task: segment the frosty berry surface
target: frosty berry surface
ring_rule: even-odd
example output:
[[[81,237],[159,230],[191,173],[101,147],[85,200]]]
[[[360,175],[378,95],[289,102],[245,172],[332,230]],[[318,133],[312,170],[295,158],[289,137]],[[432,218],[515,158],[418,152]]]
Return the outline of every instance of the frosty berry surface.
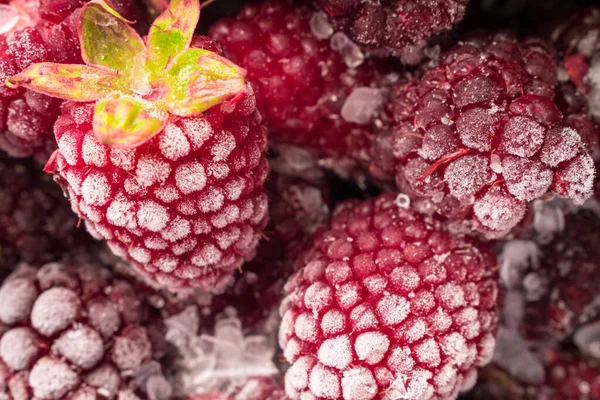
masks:
[[[569,2],[457,0],[0,0],[0,400],[594,400],[600,397],[600,263],[597,249],[600,237],[599,114],[600,7],[587,0]]]

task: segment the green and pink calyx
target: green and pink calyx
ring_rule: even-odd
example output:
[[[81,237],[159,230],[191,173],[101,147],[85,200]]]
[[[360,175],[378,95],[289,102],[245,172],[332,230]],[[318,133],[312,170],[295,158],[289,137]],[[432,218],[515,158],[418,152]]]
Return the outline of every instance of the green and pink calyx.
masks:
[[[200,12],[199,0],[172,0],[168,9],[156,19],[150,30],[146,43],[131,26],[131,22],[126,20],[117,13],[107,0],[92,0],[82,8],[79,32],[83,59],[87,65],[46,63],[34,64],[17,75],[6,79],[8,87],[24,87],[51,96],[73,101],[96,102],[93,123],[94,133],[100,142],[113,147],[135,147],[144,143],[162,130],[169,118],[197,116],[212,107],[239,95],[246,90],[245,79],[246,71],[224,58],[210,51],[190,47]]]

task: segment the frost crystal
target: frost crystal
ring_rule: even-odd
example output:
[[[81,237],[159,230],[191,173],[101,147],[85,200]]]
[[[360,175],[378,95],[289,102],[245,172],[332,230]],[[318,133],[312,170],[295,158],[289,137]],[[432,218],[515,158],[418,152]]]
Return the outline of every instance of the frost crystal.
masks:
[[[333,50],[339,52],[347,66],[350,68],[356,68],[361,65],[365,61],[365,57],[361,50],[359,46],[355,43],[342,32],[336,32],[331,38],[330,46]]]
[[[384,98],[381,90],[379,89],[367,87],[356,87],[346,99],[341,110],[341,114],[345,121],[364,125],[370,123],[373,117],[384,101]]]
[[[273,361],[276,349],[272,340],[267,335],[256,335],[244,336],[240,320],[233,316],[218,320],[214,327],[214,334],[210,335],[200,332],[200,314],[197,306],[190,306],[180,313],[166,319],[167,332],[166,339],[177,348],[180,355],[179,363],[182,367],[179,376],[183,391],[187,394],[200,394],[237,385],[252,377],[276,375],[278,371]]]
[[[319,39],[326,39],[330,38],[333,34],[334,30],[329,21],[327,14],[321,11],[313,13],[313,14],[310,20],[310,25],[311,31],[314,36]]]

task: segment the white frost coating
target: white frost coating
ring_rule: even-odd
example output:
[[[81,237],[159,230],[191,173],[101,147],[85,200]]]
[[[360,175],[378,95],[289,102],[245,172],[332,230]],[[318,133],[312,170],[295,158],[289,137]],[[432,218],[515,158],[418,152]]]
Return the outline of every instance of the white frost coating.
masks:
[[[451,310],[464,306],[466,303],[463,289],[459,286],[454,283],[450,282],[441,286],[436,289],[435,294],[436,298],[440,301],[441,305],[444,309]]]
[[[183,118],[181,122],[194,150],[197,150],[201,148],[206,140],[208,140],[212,136],[213,132],[212,126],[210,124],[206,119],[200,118]]]
[[[111,148],[110,153],[110,159],[113,165],[117,167],[121,168],[127,171],[133,170],[135,166],[135,149],[123,148]]]
[[[336,374],[319,363],[312,370],[309,377],[309,387],[312,393],[317,396],[328,399],[336,399],[341,395],[340,390],[340,383]]]
[[[77,137],[75,131],[66,131],[58,141],[58,146],[62,155],[65,159],[68,164],[72,166],[77,164],[79,153],[77,143]]]
[[[441,350],[444,355],[448,357],[448,361],[453,365],[460,367],[467,359],[469,350],[465,338],[457,332],[453,332],[441,338],[440,342]]]
[[[415,357],[420,363],[428,366],[429,367],[436,367],[440,364],[441,360],[440,354],[439,347],[437,343],[433,338],[429,338],[415,346],[414,350]]]
[[[382,320],[385,325],[392,326],[400,323],[406,318],[410,311],[410,303],[403,297],[395,294],[391,294],[381,298],[377,304],[377,311],[381,320]]]
[[[190,145],[183,131],[176,124],[168,124],[165,128],[163,132],[159,137],[159,148],[164,157],[174,161],[189,154],[190,149]]]
[[[121,227],[127,227],[131,229],[137,228],[136,216],[134,203],[130,201],[121,193],[118,193],[115,197],[107,209],[106,214],[107,220],[112,224]]]
[[[318,349],[318,358],[320,362],[327,366],[339,369],[343,369],[349,366],[352,361],[352,352],[350,340],[347,334],[337,337],[325,340]]]
[[[206,184],[206,177],[204,168],[199,162],[193,162],[191,163],[181,165],[177,168],[175,176],[176,184],[180,191],[185,194],[189,194],[203,189]]]
[[[97,171],[93,171],[85,178],[81,186],[81,190],[83,199],[88,205],[103,206],[111,198],[111,187],[105,175]]]
[[[383,400],[403,400],[428,399],[432,397],[434,390],[432,385],[428,382],[432,376],[431,372],[420,369],[416,369],[406,374],[397,374],[395,379],[385,393]]]
[[[19,371],[28,367],[33,359],[38,353],[40,349],[38,345],[40,341],[36,334],[29,327],[18,327],[5,332],[0,340],[0,357],[5,364],[13,371]]]
[[[494,172],[498,174],[502,174],[503,170],[501,159],[497,154],[491,154],[490,159],[490,167]]]
[[[533,202],[534,216],[534,222],[533,220],[534,229],[541,235],[547,238],[548,240],[551,239],[553,234],[561,232],[565,229],[565,218],[563,209],[558,204],[541,200],[536,200]]]
[[[331,48],[335,51],[339,52],[343,59],[346,65],[350,68],[356,68],[361,65],[365,61],[365,57],[361,50],[359,46],[355,43],[342,32],[337,32],[331,37],[330,44]]]
[[[156,183],[162,183],[167,179],[171,171],[169,164],[157,157],[145,155],[139,159],[135,173],[138,183],[144,187],[148,187]]]
[[[384,101],[384,97],[382,92],[380,89],[367,87],[358,87],[353,89],[352,93],[346,98],[341,110],[341,115],[345,121],[362,125],[369,124]]]
[[[93,165],[98,167],[102,167],[106,165],[107,161],[107,147],[99,143],[96,139],[94,135],[85,135],[83,140],[82,147],[82,157],[86,164]]]
[[[216,179],[221,179],[225,178],[229,175],[230,171],[228,164],[225,162],[212,162],[208,165],[207,169],[208,171],[208,175],[213,177]]]
[[[319,11],[312,14],[310,21],[310,26],[312,34],[318,39],[324,40],[329,38],[333,35],[334,31],[333,27],[329,22],[328,16],[325,12]]]
[[[595,358],[600,358],[600,321],[596,321],[583,326],[575,331],[573,338],[574,342],[583,354],[590,355]]]
[[[296,319],[294,326],[295,333],[297,337],[303,341],[310,342],[316,342],[318,335],[318,326],[316,318],[312,314],[306,313],[301,313]]]
[[[33,390],[34,395],[38,398],[56,400],[60,399],[79,384],[79,378],[77,373],[69,368],[67,364],[61,361],[48,357],[44,357],[37,362],[33,367],[29,376],[29,384]]]
[[[149,200],[141,203],[141,204],[137,212],[137,218],[139,226],[154,232],[158,232],[165,228],[169,220],[169,216],[167,208],[153,201]]]
[[[75,365],[86,370],[92,368],[101,360],[104,355],[104,344],[98,332],[86,326],[79,326],[69,330],[61,335],[54,343],[53,350],[67,359]]]
[[[138,262],[142,264],[146,264],[150,262],[151,260],[151,256],[148,250],[138,246],[129,249],[129,254],[131,258]]]
[[[519,332],[502,327],[500,327],[496,341],[496,347],[493,358],[494,362],[509,372],[514,377],[524,382],[535,384],[543,382],[545,375],[545,370],[539,359],[531,352],[528,346],[519,333]]]
[[[31,313],[31,324],[34,329],[43,335],[47,336],[51,336],[61,331],[73,323],[76,319],[80,310],[80,303],[78,295],[70,289],[62,287],[54,287],[47,290],[40,295],[34,304]]]
[[[215,215],[211,220],[213,226],[220,229],[224,227],[237,221],[240,214],[239,208],[234,205],[229,205],[220,213]]]
[[[121,324],[121,319],[119,311],[114,303],[104,298],[99,298],[97,299],[93,299],[87,302],[87,312],[90,323],[104,338],[108,338],[118,331]]]
[[[191,227],[190,222],[180,217],[177,217],[169,223],[168,227],[160,233],[165,240],[174,241],[180,240],[184,238],[191,233]]]
[[[370,370],[364,367],[356,367],[344,371],[342,376],[341,383],[343,398],[345,400],[373,400],[378,393],[378,385]]]
[[[222,208],[224,203],[224,196],[221,189],[211,187],[201,194],[198,199],[198,207],[201,211],[205,213],[212,212],[216,211]]]
[[[24,278],[14,278],[5,281],[0,290],[0,321],[7,325],[11,325],[24,320],[28,318],[31,310],[38,294],[38,290],[31,280]]]
[[[229,132],[224,131],[216,135],[215,142],[212,146],[211,153],[213,156],[213,161],[225,161],[231,152],[235,149],[236,145],[235,137]]]
[[[354,348],[359,360],[364,361],[370,365],[374,365],[380,362],[386,354],[390,344],[389,338],[383,332],[366,332],[361,334],[355,339]]]
[[[206,244],[202,249],[198,249],[194,255],[191,259],[191,262],[195,265],[199,267],[208,267],[217,263],[221,260],[222,254],[215,246],[211,244]]]
[[[170,203],[180,198],[180,194],[174,186],[170,185],[165,185],[159,187],[155,189],[154,193],[157,198],[166,203]]]

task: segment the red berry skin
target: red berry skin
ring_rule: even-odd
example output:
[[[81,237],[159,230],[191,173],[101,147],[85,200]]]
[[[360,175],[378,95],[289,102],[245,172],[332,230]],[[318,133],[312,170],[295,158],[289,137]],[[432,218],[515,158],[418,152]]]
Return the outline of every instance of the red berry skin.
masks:
[[[92,129],[93,104],[64,102],[63,113],[54,127],[58,148],[47,166],[68,195],[75,211],[83,218],[90,233],[97,238],[106,240],[114,253],[126,259],[140,272],[162,285],[173,287],[196,286],[212,291],[222,291],[231,278],[231,272],[255,256],[255,250],[267,221],[267,198],[262,187],[269,170],[266,158],[266,131],[255,108],[254,98],[250,90],[239,102],[214,107],[199,117],[172,119],[164,130],[143,145],[129,149],[110,148],[97,142]]]
[[[463,18],[468,0],[443,0],[439,1],[419,0],[394,0],[382,2],[366,2],[359,0],[316,0],[322,9],[328,14],[332,23],[336,28],[348,32],[353,40],[378,53],[382,52],[397,55],[404,63],[417,64],[423,57],[423,50],[433,37],[451,29]]]
[[[0,35],[0,148],[13,157],[27,157],[33,155],[45,161],[56,147],[52,133],[52,127],[60,113],[61,100],[53,98],[24,89],[9,89],[5,83],[6,78],[13,76],[32,64],[43,62],[55,62],[69,64],[83,64],[77,34],[77,9],[87,2],[80,0],[42,0],[34,5],[28,0],[12,0],[8,4],[21,13],[21,23],[17,23],[13,29]],[[114,3],[115,8],[123,15],[133,19],[134,2],[130,0],[122,0]]]
[[[540,40],[530,39],[520,42],[508,34],[469,37],[443,54],[438,66],[426,70],[422,76],[398,84],[392,92],[389,110],[394,122],[391,133],[378,135],[373,144],[371,171],[377,178],[394,180],[400,190],[415,199],[423,199],[423,207],[455,220],[467,230],[474,230],[491,238],[505,236],[524,216],[527,203],[551,191],[581,204],[591,196],[595,170],[590,156],[582,136],[595,135],[593,126],[565,118],[553,101],[557,79],[556,65],[551,47]]]
[[[371,123],[363,125],[347,122],[341,115],[342,106],[354,88],[361,87],[379,88],[383,69],[379,64],[369,61],[356,68],[348,68],[341,55],[331,49],[329,40],[316,38],[311,31],[310,22],[314,10],[287,0],[279,1],[270,0],[262,3],[248,3],[244,5],[236,18],[225,18],[213,24],[208,34],[221,43],[228,57],[248,71],[248,79],[256,87],[257,105],[270,131],[270,141],[280,144],[290,144],[309,149],[322,157],[346,157],[363,158],[372,133]]]
[[[305,253],[297,259],[297,270],[284,287],[287,295],[280,308],[283,319],[278,337],[285,357],[292,364],[286,375],[286,393],[292,399],[308,398],[349,400],[354,399],[394,399],[402,396],[421,399],[454,399],[459,392],[470,389],[476,380],[476,367],[485,365],[491,360],[498,321],[497,302],[499,288],[494,268],[495,258],[490,248],[469,238],[449,235],[440,221],[417,213],[414,209],[398,207],[395,196],[388,194],[362,202],[350,201],[337,208],[331,221],[315,233]]]
[[[151,380],[170,387],[161,372],[148,375],[148,363],[161,363],[166,353],[166,344],[161,337],[160,319],[147,301],[152,291],[100,265],[81,265],[75,266],[51,263],[38,270],[23,266],[6,279],[0,288],[0,396],[7,399],[36,399],[40,400],[79,399],[98,399],[98,393],[104,398],[150,399],[151,385],[145,384]],[[148,380],[134,381],[145,374]]]

